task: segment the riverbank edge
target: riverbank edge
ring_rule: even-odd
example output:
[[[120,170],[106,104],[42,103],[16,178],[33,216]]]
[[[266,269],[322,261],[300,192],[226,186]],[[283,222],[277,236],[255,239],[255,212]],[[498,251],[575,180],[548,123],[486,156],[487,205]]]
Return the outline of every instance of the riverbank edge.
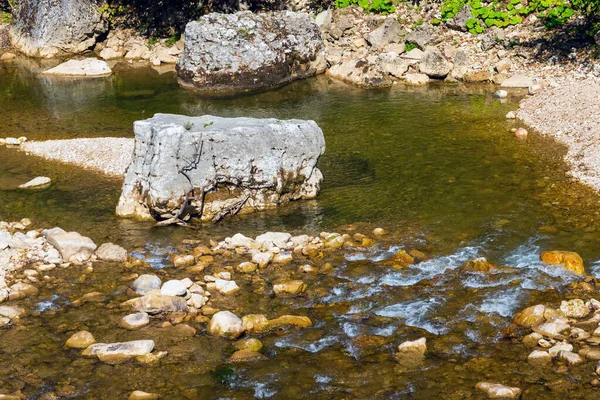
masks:
[[[516,114],[517,118],[528,126],[544,135],[550,136],[567,147],[567,153],[564,158],[570,168],[569,174],[579,181],[591,187],[596,191],[600,191],[600,115],[597,111],[600,107],[600,80],[592,77],[578,82],[571,82],[558,87],[550,88],[522,100]]]

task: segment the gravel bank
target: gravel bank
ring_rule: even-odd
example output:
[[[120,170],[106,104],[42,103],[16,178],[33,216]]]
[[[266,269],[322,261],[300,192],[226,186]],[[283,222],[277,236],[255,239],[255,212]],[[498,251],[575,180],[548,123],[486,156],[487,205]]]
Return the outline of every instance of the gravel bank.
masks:
[[[22,144],[21,147],[26,153],[42,157],[51,160],[59,161],[103,172],[109,175],[118,176],[123,176],[126,169],[132,158],[134,146],[134,138],[79,138],[81,139],[55,140],[36,142],[27,142]]]
[[[572,165],[571,174],[578,179],[588,184],[597,190],[600,190],[600,80],[589,78],[579,82],[568,83],[556,88],[549,89],[526,99],[521,102],[517,117],[533,128],[544,134],[552,135],[558,140],[568,146],[568,153],[565,159]]]

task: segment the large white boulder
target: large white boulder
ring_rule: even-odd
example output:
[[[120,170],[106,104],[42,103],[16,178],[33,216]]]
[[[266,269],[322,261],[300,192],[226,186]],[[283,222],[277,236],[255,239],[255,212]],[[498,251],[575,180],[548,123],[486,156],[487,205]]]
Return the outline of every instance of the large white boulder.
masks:
[[[133,159],[127,170],[117,210],[119,216],[161,220],[189,215],[200,217],[204,220],[218,219],[239,212],[244,213],[272,208],[291,200],[315,198],[319,190],[322,176],[316,165],[325,148],[323,133],[314,121],[240,118],[224,118],[212,116],[190,117],[180,115],[156,114],[153,118],[135,122],[134,127],[136,140]]]

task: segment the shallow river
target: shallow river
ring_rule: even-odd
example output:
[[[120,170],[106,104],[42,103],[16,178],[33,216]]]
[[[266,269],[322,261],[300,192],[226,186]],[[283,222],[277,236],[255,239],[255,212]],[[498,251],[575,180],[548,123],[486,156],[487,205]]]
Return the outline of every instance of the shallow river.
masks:
[[[15,221],[28,216],[39,227],[58,226],[90,236],[98,243],[117,242],[170,277],[182,278],[188,275],[167,266],[170,252],[180,249],[183,239],[219,240],[238,231],[252,237],[269,230],[316,235],[322,231],[370,233],[374,227],[384,227],[390,234],[371,249],[336,252],[314,263],[332,262],[336,270],[329,276],[299,276],[294,264],[283,271],[265,271],[266,281],[282,275],[304,279],[310,288],[304,298],[272,298],[268,289],[257,290],[252,280],[234,276],[243,291],[232,298],[216,298],[214,307],[231,310],[238,315],[261,313],[274,317],[284,314],[309,315],[313,328],[262,335],[268,360],[245,364],[226,364],[232,343],[206,334],[202,325],[191,323],[199,332],[191,338],[160,327],[158,319],[140,331],[124,331],[116,323],[126,313],[117,306],[127,299],[125,274],[148,272],[115,265],[99,267],[91,275],[76,267],[56,272],[60,279],[41,288],[40,296],[16,302],[32,311],[19,325],[0,330],[0,387],[7,391],[21,390],[30,399],[52,392],[83,398],[125,398],[134,389],[160,393],[163,398],[320,398],[478,398],[473,386],[480,380],[496,381],[523,388],[525,398],[598,398],[589,383],[590,363],[564,373],[532,370],[526,361],[528,350],[521,344],[504,338],[503,332],[516,312],[527,305],[558,300],[577,277],[537,262],[541,250],[568,249],[581,253],[589,273],[600,272],[599,195],[570,179],[562,159],[565,149],[548,138],[530,132],[528,140],[516,140],[509,131],[519,123],[503,118],[508,111],[516,109],[519,96],[503,101],[493,98],[493,86],[434,85],[423,89],[360,90],[323,77],[298,82],[275,91],[232,99],[203,99],[178,87],[174,73],[118,65],[112,77],[79,81],[39,77],[40,65],[20,61],[0,66],[0,137],[25,136],[34,140],[103,136],[132,137],[132,123],[158,112],[203,115],[314,119],[324,131],[327,149],[319,164],[325,178],[322,192],[316,201],[299,202],[280,210],[240,217],[215,225],[157,228],[150,224],[118,219],[113,215],[122,182],[96,173],[31,157],[16,150],[0,147],[0,220]],[[76,330],[89,329],[100,342],[150,338],[170,354],[156,365],[127,364],[112,366],[81,358],[79,352],[62,348],[66,338]],[[424,336],[428,339],[427,360],[417,368],[405,370],[390,357],[399,343]],[[456,269],[468,260],[480,256],[515,269],[494,275],[467,275]],[[402,248],[420,250],[430,259],[400,271],[378,262]],[[15,187],[38,175],[50,176],[55,183],[45,191],[23,192]],[[76,307],[70,302],[91,291],[103,292],[103,300]],[[549,380],[579,383],[559,392],[548,390]]]

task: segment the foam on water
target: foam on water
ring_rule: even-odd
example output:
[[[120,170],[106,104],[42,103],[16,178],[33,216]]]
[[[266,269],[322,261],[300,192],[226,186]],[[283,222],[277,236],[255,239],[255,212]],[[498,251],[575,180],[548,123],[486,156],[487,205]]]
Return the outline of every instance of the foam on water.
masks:
[[[338,342],[338,337],[330,335],[308,344],[306,343],[298,343],[303,339],[300,337],[287,337],[283,339],[276,342],[274,346],[282,348],[291,347],[301,349],[308,352],[312,353],[316,353]]]
[[[448,327],[436,321],[432,321],[431,318],[437,309],[439,309],[444,302],[441,298],[431,297],[425,300],[420,300],[395,304],[383,308],[375,312],[376,315],[387,317],[404,319],[407,325],[423,329],[429,332],[437,335],[447,333]]]

